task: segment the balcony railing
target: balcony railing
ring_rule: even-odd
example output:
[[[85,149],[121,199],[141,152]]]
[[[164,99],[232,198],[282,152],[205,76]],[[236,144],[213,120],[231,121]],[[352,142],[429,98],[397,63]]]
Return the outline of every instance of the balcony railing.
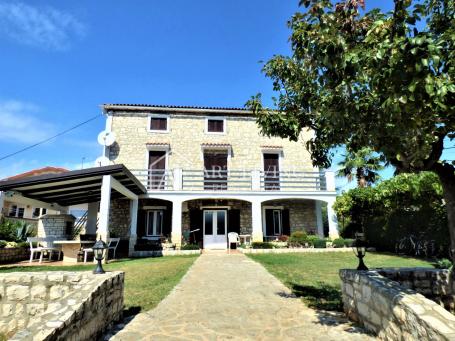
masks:
[[[280,191],[284,192],[293,191],[335,191],[334,173],[329,171],[314,172],[310,171],[306,172],[271,172],[243,170],[190,170],[175,169],[171,170],[132,170],[132,172],[138,179],[146,187],[148,191]]]

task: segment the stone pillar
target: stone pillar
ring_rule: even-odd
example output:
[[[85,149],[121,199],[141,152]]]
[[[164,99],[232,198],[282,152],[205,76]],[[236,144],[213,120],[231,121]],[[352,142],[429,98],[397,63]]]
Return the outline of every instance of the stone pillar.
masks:
[[[172,243],[174,243],[178,249],[181,245],[182,235],[182,201],[178,200],[174,200],[173,202],[172,213],[172,228],[171,237]]]
[[[138,203],[138,199],[134,199],[130,201],[130,211],[131,223],[130,227],[129,246],[129,255],[130,257],[133,255],[135,244],[136,246],[137,238],[137,225]]]
[[[109,237],[109,224],[110,208],[111,186],[111,179],[112,179],[110,175],[104,175],[102,179],[101,193],[100,210],[99,215],[98,238],[100,237],[105,243]]]
[[[337,238],[339,237],[338,224],[337,217],[335,211],[333,210],[333,206],[335,202],[334,198],[333,200],[327,202],[327,210],[329,226],[329,237],[332,239]]]
[[[38,221],[37,236],[40,237],[53,237],[61,239],[67,239],[71,238],[73,233],[74,223],[76,219],[73,215],[67,214],[47,214],[40,217]]]
[[[262,206],[260,201],[253,201],[252,204],[252,241],[255,242],[262,242],[263,240],[262,214]]]
[[[4,211],[3,213],[4,209],[5,193],[1,191],[0,192],[0,217],[1,219],[4,215],[5,213]]]
[[[315,209],[317,226],[317,230],[318,236],[322,238],[324,237],[324,233],[322,215],[322,202],[320,201],[315,201]]]
[[[99,202],[94,202],[92,203],[88,203],[87,221],[86,224],[85,233],[88,234],[96,234],[98,214]]]

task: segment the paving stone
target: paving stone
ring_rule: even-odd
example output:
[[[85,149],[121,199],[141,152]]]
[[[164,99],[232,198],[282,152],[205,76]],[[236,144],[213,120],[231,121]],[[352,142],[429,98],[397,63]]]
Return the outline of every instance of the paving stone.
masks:
[[[354,326],[341,314],[316,311],[308,307],[277,279],[270,274],[258,263],[251,261],[241,254],[202,254],[181,281],[165,299],[153,310],[139,314],[105,336],[104,340],[136,341],[141,340],[334,340],[338,341],[351,340],[368,340],[373,339],[362,329]]]

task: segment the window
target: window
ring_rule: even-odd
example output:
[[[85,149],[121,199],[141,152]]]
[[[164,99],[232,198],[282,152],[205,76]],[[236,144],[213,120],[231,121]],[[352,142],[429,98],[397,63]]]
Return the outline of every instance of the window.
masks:
[[[45,215],[47,213],[47,209],[46,208],[42,208],[42,210],[41,212],[43,212],[40,214]]]
[[[38,218],[40,215],[40,208],[34,208],[33,211],[32,215],[33,217],[34,218]]]
[[[158,116],[150,116],[149,129],[149,131],[156,132],[168,132],[169,130],[169,121],[168,123],[169,117],[167,116],[160,115]]]
[[[12,205],[9,212],[9,216],[12,217],[22,218],[24,217],[24,213],[25,209],[24,207],[20,207],[16,205]]]
[[[163,210],[150,210],[148,211],[147,212],[147,236],[158,236],[162,235],[163,222],[163,218],[164,214]]]
[[[225,119],[223,118],[207,118],[206,128],[206,132],[209,133],[224,133],[225,131]]]
[[[274,234],[276,235],[280,235],[281,233],[281,227],[282,223],[281,214],[281,210],[273,210],[273,222]]]

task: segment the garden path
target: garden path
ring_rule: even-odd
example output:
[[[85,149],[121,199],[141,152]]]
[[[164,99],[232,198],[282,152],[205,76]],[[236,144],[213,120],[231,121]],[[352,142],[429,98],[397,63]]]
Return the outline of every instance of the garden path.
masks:
[[[216,253],[218,254],[202,254],[181,281],[165,299],[153,310],[136,315],[132,320],[113,336],[106,338],[110,340],[134,341],[141,340],[338,340],[367,340],[371,337],[363,333],[362,329],[353,326],[340,314],[322,313],[309,308],[298,298],[294,297],[287,288],[260,265],[241,254]]]

